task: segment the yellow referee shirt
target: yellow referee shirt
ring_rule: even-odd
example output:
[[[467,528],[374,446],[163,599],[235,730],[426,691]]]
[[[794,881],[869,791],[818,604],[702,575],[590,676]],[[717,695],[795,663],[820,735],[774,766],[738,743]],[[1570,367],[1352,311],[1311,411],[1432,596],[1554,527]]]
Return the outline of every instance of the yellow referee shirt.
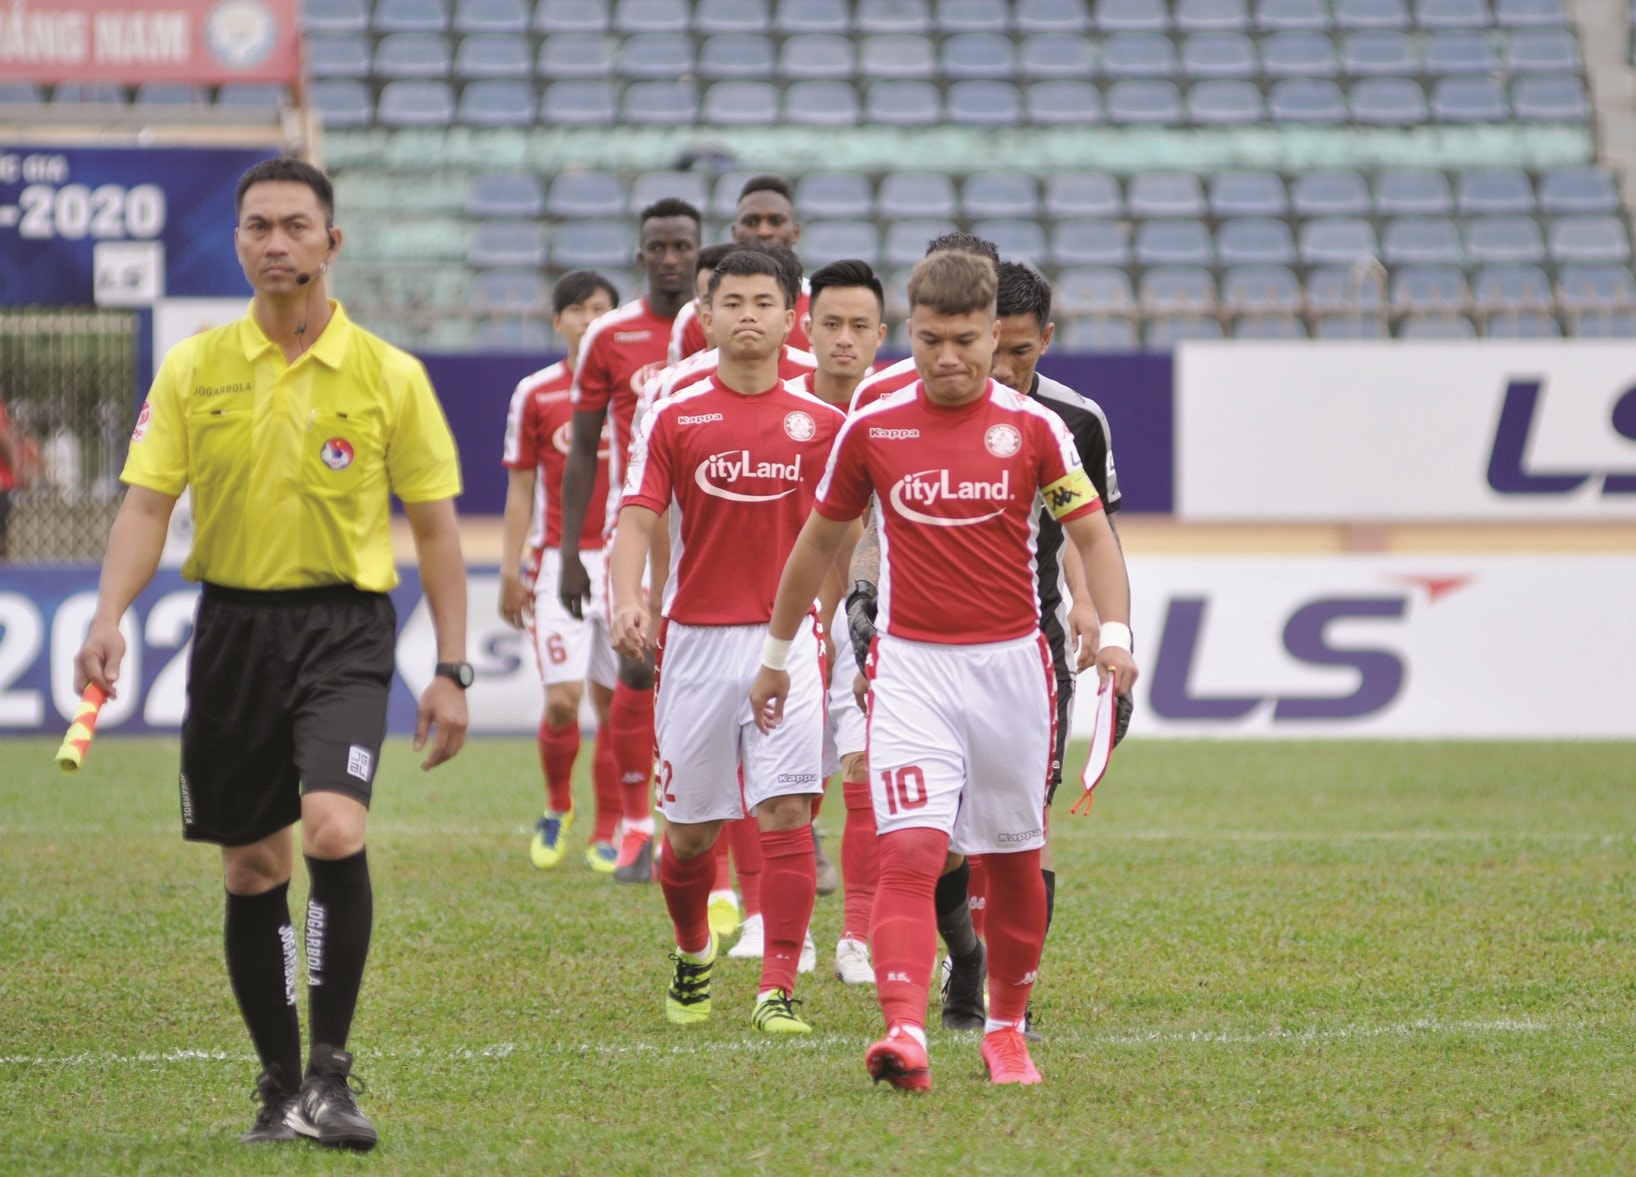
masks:
[[[389,493],[407,502],[433,501],[458,496],[462,483],[454,441],[423,367],[416,359],[351,323],[339,303],[331,300],[332,318],[313,345],[292,364],[251,315],[177,344],[165,358],[134,429],[122,481],[174,496],[191,486],[196,534],[182,573],[187,579],[252,590],[280,590],[349,583],[368,591],[386,591],[397,584],[389,531]]]

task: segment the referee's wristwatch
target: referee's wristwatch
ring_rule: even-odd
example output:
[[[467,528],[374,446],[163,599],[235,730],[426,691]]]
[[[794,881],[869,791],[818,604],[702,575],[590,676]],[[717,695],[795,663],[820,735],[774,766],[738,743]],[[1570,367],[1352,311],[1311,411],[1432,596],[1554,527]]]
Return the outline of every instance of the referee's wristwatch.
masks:
[[[465,661],[458,662],[438,662],[434,668],[434,675],[448,678],[452,680],[463,690],[468,689],[473,683],[475,679],[474,669],[470,663]]]

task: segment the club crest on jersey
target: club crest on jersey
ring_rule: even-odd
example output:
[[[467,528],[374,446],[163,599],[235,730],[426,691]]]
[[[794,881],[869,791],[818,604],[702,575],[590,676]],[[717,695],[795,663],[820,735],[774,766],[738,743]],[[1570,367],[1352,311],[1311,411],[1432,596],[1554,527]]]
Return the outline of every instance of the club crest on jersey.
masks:
[[[142,405],[130,440],[134,443],[143,441],[151,417],[151,405],[145,400]]]
[[[354,449],[348,441],[339,437],[333,437],[324,442],[320,455],[321,459],[331,470],[340,471],[350,466],[354,459]]]
[[[700,462],[695,471],[695,482],[703,491],[716,497],[738,502],[765,502],[780,499],[798,490],[801,479],[801,455],[789,463],[755,461],[747,450],[714,454]],[[750,480],[792,483],[796,484],[774,493],[751,493],[734,487]]]
[[[796,410],[787,414],[784,420],[784,429],[788,437],[799,442],[810,441],[816,434],[816,424],[812,416],[804,411]]]
[[[993,426],[986,432],[984,440],[985,447],[990,454],[1001,458],[1010,457],[1020,450],[1022,442],[1021,432],[1010,424],[1001,423]]]
[[[967,526],[984,522],[1001,516],[1012,499],[1008,470],[1003,470],[998,481],[954,480],[947,469],[909,473],[891,487],[889,499],[898,514],[913,521],[941,527]],[[951,516],[929,513],[929,510],[950,503],[999,503],[996,509],[971,516]]]

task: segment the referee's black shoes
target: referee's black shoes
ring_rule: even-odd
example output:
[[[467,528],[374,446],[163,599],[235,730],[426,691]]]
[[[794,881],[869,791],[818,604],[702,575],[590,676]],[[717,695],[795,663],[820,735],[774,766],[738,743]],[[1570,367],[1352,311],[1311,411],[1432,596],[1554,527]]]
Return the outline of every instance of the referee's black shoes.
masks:
[[[255,1097],[262,1105],[250,1130],[240,1138],[243,1143],[252,1144],[291,1141],[299,1138],[295,1125],[301,1118],[298,1092],[290,1089],[278,1064],[274,1063],[257,1078]]]
[[[980,939],[971,954],[961,959],[947,959],[941,987],[942,1004],[941,1021],[945,1029],[982,1031],[985,1026],[985,1013],[986,951]]]
[[[355,1094],[364,1091],[361,1082],[350,1080],[353,1057],[350,1053],[321,1044],[313,1044],[308,1071],[300,1093],[299,1116],[294,1122],[295,1130],[327,1146],[367,1151],[377,1143],[376,1128],[357,1106]]]

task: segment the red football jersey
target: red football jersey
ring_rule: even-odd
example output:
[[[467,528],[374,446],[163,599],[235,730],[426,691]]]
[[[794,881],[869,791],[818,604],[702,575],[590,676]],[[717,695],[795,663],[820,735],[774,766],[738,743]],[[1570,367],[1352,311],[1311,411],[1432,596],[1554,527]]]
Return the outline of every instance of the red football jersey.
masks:
[[[572,401],[575,409],[607,409],[612,422],[611,436],[617,460],[629,453],[632,440],[632,422],[641,385],[657,367],[663,365],[673,319],[655,315],[644,297],[625,304],[592,322],[582,341],[579,368],[574,374]]]
[[[877,370],[862,380],[854,391],[850,412],[854,413],[887,395],[905,388],[920,379],[913,358],[909,357]]]
[[[815,369],[797,377],[785,381],[785,386],[793,392],[804,393],[809,395],[818,396],[815,387]],[[833,405],[845,413],[851,413],[851,401],[846,405]],[[868,379],[874,372],[872,366],[864,375],[863,379]]]
[[[639,412],[646,413],[654,406],[716,374],[720,368],[719,348],[699,353],[658,373],[643,386],[639,400]],[[779,361],[779,379],[781,383],[809,374],[817,368],[816,356],[786,344],[782,348]]]
[[[622,505],[638,504],[658,513],[670,511],[671,558],[662,611],[667,618],[693,625],[743,625],[769,622],[782,568],[806,519],[843,415],[818,399],[777,386],[751,397],[726,388],[713,376],[657,406],[645,420],[630,465]]]
[[[1057,520],[1077,519],[1102,507],[1070,436],[1057,414],[990,380],[985,395],[966,405],[945,408],[929,400],[919,383],[850,416],[835,445],[814,505],[827,519],[856,519],[875,496],[881,553],[877,627],[884,632],[915,641],[967,645],[1010,640],[1033,632],[1040,616],[1036,579],[1037,504],[1042,497]]]
[[[667,351],[667,363],[673,365],[707,349],[708,345],[698,313],[698,302],[694,299],[684,306],[674,321]],[[803,320],[810,310],[810,298],[803,283],[803,290],[795,305],[796,318],[790,334],[786,341],[787,345],[803,351],[810,350],[810,340],[803,326]]]
[[[571,421],[574,409],[570,399],[573,374],[560,362],[529,375],[516,386],[509,408],[502,463],[509,469],[536,468],[535,501],[528,542],[536,557],[541,549],[559,546],[562,520],[560,489],[571,441]],[[609,431],[605,422],[587,518],[605,512],[608,487]],[[581,549],[592,550],[602,547],[601,533],[588,530],[582,538]]]

